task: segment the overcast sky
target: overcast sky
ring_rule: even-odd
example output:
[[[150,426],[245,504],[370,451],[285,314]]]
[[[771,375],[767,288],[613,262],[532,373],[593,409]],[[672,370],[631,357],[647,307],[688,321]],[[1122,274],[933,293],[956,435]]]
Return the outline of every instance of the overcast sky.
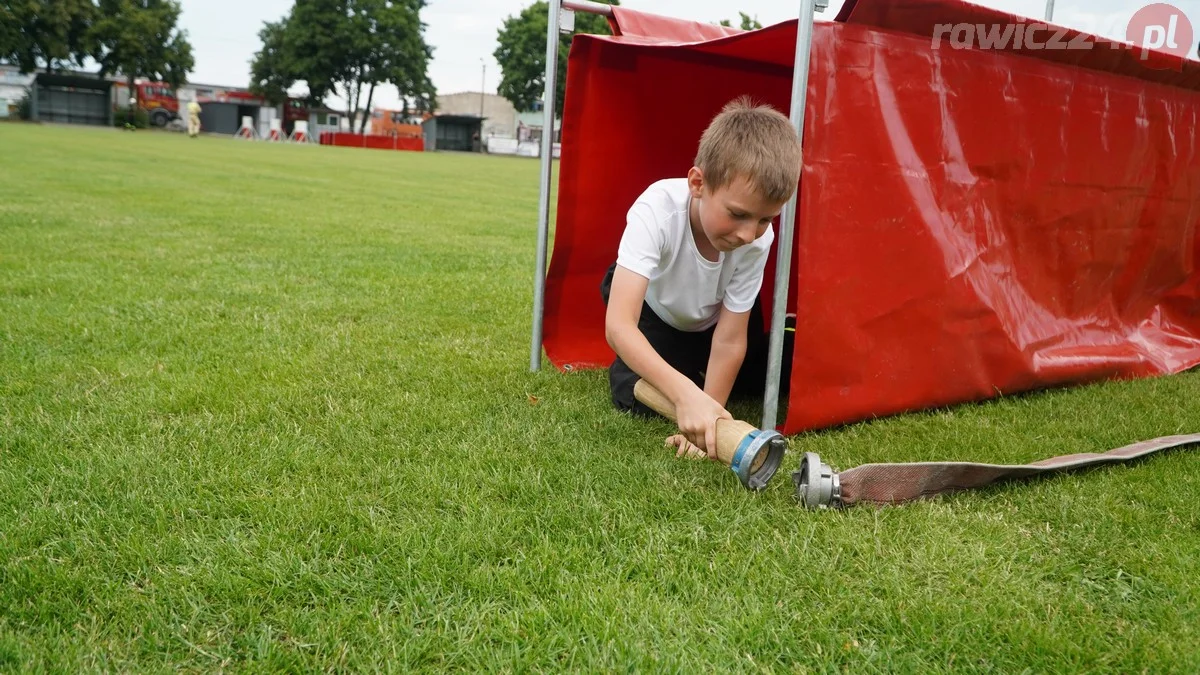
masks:
[[[483,90],[494,93],[499,79],[499,67],[493,58],[497,32],[505,18],[518,13],[533,0],[430,0],[421,17],[427,25],[426,39],[435,51],[429,72],[439,94]],[[294,0],[182,0],[181,27],[186,30],[195,51],[195,68],[189,77],[193,82],[246,87],[249,77],[249,61],[260,46],[257,34],[264,21],[276,21],[288,12]],[[739,9],[767,25],[795,18],[800,0],[622,0],[623,7],[709,22],[727,19],[736,20]],[[1124,0],[1056,0],[1054,23],[1122,40],[1131,15],[1150,2],[1132,2]],[[1046,0],[974,0],[978,3],[1024,16],[1043,18]],[[1200,0],[1175,0],[1174,4],[1188,16],[1193,26],[1200,29]],[[394,88],[376,92],[376,100],[381,107],[395,106],[397,98]],[[818,19],[833,19],[844,0],[830,0],[831,6]]]

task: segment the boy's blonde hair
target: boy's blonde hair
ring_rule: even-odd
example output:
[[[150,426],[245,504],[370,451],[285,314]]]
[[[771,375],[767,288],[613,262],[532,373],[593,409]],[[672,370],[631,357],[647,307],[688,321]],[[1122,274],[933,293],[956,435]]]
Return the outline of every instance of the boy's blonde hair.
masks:
[[[795,129],[788,118],[768,105],[757,105],[748,97],[741,97],[728,103],[714,119],[701,137],[695,164],[702,172],[705,184],[712,192],[730,183],[738,176],[743,177],[760,196],[772,202],[787,201],[797,187],[801,166],[801,146]]]

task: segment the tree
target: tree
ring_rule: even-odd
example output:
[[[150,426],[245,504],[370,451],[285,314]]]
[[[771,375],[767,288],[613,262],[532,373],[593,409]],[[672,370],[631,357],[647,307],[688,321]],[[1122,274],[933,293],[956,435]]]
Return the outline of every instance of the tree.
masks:
[[[518,111],[527,111],[544,98],[548,16],[548,4],[543,0],[538,0],[517,15],[508,17],[498,32],[498,46],[493,55],[502,69],[502,78],[497,92],[508,99]],[[558,73],[555,105],[558,111],[562,111],[566,82],[567,60],[573,35],[560,35]],[[575,34],[609,34],[609,27],[605,17],[578,11],[575,16]],[[619,0],[603,0],[606,4],[619,5]]]
[[[302,80],[307,86],[309,103],[322,102],[328,94],[335,94],[346,101],[347,115],[353,125],[359,118],[359,112],[370,110],[375,89],[380,84],[394,85],[407,106],[431,108],[436,92],[426,72],[433,51],[424,40],[425,25],[420,20],[420,10],[426,6],[425,0],[297,0],[289,15],[280,22],[265,24],[259,35],[264,44],[252,61],[251,90],[274,101],[282,100],[291,86]],[[367,98],[365,107],[359,107],[364,90]],[[359,132],[365,132],[365,117],[360,123]]]
[[[752,17],[745,13],[739,11],[740,19],[740,28],[743,30],[753,30],[760,29],[763,27],[756,17]],[[728,20],[720,20],[719,25],[727,27],[731,27],[731,22]]]
[[[251,64],[251,79],[250,90],[255,94],[262,97],[272,105],[279,105],[285,102],[288,97],[287,91],[298,78],[294,73],[285,41],[287,33],[286,18],[278,22],[265,22],[258,35],[264,46],[254,55]]]
[[[96,7],[93,0],[0,0],[0,58],[16,65],[21,73],[28,73],[42,67],[52,70],[71,65],[82,66],[86,59],[95,52],[96,43],[90,29],[96,17]]]
[[[191,44],[187,41],[186,33],[176,28],[181,9],[177,0],[100,0],[98,17],[93,25],[92,34],[98,45],[96,59],[101,67],[101,77],[118,72],[125,77],[132,96],[136,96],[135,80],[140,77],[165,82],[175,89],[185,83],[187,74],[194,66]]]

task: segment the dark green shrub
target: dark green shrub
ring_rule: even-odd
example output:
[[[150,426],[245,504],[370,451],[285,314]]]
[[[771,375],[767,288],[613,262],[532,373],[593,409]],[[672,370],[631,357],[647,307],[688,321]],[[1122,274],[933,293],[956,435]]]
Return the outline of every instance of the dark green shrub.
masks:
[[[26,120],[31,119],[32,113],[32,106],[30,90],[26,87],[24,94],[17,104],[17,115],[19,119]]]
[[[139,108],[135,108],[133,118],[133,127],[140,129],[144,129],[149,127],[149,116],[146,110]],[[117,108],[114,112],[114,126],[121,128],[126,127],[129,123],[129,107]]]

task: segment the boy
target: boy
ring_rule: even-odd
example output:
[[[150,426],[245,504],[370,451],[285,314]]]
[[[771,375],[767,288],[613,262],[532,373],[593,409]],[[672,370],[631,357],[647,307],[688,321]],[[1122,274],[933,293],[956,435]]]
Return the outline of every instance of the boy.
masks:
[[[651,185],[630,208],[616,261],[607,274],[601,288],[606,305],[606,339],[618,356],[610,368],[610,390],[615,407],[646,415],[654,413],[634,399],[633,389],[638,379],[645,379],[674,403],[680,434],[667,439],[680,455],[716,457],[715,420],[732,418],[724,407],[732,392],[761,391],[766,371],[766,339],[758,296],[774,235],[771,225],[798,186],[801,158],[800,142],[788,118],[768,106],[755,106],[744,98],[729,103],[703,133],[695,162],[685,178],[662,180]]]

